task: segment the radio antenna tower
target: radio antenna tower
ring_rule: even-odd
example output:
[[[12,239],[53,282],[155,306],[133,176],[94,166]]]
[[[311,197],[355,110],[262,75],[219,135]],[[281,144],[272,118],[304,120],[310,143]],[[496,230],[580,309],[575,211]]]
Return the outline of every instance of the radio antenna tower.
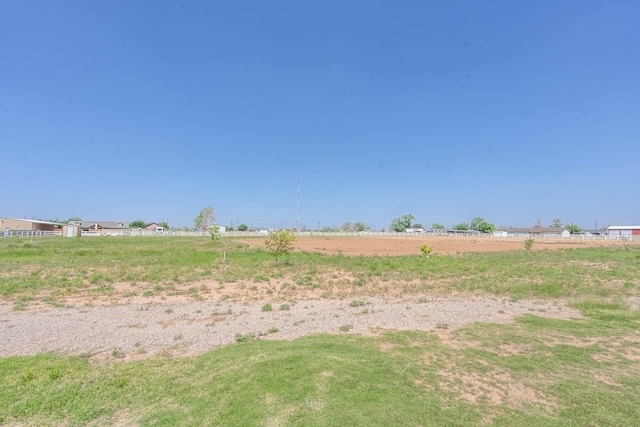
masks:
[[[298,177],[297,197],[297,217],[296,230],[299,231],[300,231],[300,178]]]

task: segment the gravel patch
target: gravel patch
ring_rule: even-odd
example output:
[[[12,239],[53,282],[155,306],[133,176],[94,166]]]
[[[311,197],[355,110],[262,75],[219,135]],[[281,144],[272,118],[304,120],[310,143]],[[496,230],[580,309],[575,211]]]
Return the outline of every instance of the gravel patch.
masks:
[[[291,340],[305,335],[321,333],[353,333],[372,336],[382,330],[450,330],[476,322],[507,323],[526,313],[555,318],[580,318],[579,312],[558,301],[512,300],[508,298],[491,297],[437,298],[412,297],[391,299],[366,297],[354,300],[336,300],[322,299],[302,301],[290,304],[288,310],[281,310],[281,304],[272,304],[272,311],[263,311],[263,303],[240,303],[205,301],[192,301],[153,303],[134,303],[106,306],[58,308],[49,307],[31,308],[25,311],[16,311],[8,304],[0,305],[0,356],[29,355],[45,352],[52,352],[98,358],[139,359],[158,355],[173,356],[197,355],[236,342],[238,335],[274,339]]]

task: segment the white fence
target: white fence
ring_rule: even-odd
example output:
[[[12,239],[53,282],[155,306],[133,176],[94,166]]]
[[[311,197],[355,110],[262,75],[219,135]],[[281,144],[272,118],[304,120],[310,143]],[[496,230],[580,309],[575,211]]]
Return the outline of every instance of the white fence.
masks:
[[[576,234],[565,236],[558,234],[543,234],[509,233],[505,236],[494,236],[490,233],[481,233],[473,231],[460,231],[434,230],[419,233],[411,232],[370,231],[354,232],[337,232],[303,231],[294,233],[299,237],[315,236],[320,237],[401,237],[416,238],[428,236],[468,237],[481,238],[510,239],[527,239],[525,238],[560,240],[599,240],[640,241],[640,236],[617,236],[582,234]],[[161,232],[142,229],[125,229],[121,230],[82,231],[82,237],[121,236],[138,236],[157,237],[167,236],[190,237],[210,237],[209,232],[172,230]],[[18,230],[5,230],[0,233],[0,237],[37,237],[62,236],[62,231]],[[222,237],[230,237],[263,238],[269,234],[265,231],[230,231],[219,234]]]

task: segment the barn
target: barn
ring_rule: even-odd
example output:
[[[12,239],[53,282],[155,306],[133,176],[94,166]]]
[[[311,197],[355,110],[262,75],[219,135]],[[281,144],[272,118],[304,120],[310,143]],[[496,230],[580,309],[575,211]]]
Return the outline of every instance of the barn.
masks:
[[[611,237],[616,237],[633,238],[633,236],[640,236],[640,225],[634,225],[630,226],[609,226],[607,229],[607,235]]]

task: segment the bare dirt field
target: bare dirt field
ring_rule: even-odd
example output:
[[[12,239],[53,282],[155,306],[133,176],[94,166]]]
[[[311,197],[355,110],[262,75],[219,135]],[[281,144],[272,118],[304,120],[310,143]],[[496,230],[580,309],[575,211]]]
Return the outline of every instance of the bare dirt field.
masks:
[[[377,255],[382,256],[387,255],[394,256],[401,255],[420,254],[420,246],[425,243],[433,248],[433,254],[450,255],[468,252],[484,252],[497,251],[524,250],[524,238],[501,238],[446,236],[430,236],[416,235],[417,236],[361,237],[300,237],[296,239],[296,250],[330,255],[337,254],[352,256],[362,255],[367,256]],[[579,237],[563,239],[540,239],[535,241],[533,250],[554,250],[564,248],[581,248],[595,246],[622,246],[632,243],[609,240],[583,240]],[[241,239],[240,241],[252,247],[263,247],[265,239]]]

